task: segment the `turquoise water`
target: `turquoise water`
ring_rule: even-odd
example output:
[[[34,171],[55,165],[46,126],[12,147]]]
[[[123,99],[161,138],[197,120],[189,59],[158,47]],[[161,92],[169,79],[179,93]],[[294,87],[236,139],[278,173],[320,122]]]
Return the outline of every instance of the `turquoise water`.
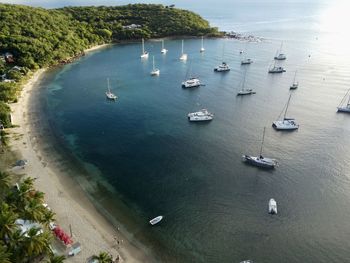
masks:
[[[213,17],[213,23],[222,23],[222,27],[234,27],[266,38],[262,43],[246,43],[234,40],[205,39],[205,54],[199,54],[200,39],[185,39],[185,50],[190,56],[186,63],[180,62],[181,40],[167,40],[168,55],[160,55],[160,41],[146,41],[146,49],[153,55],[161,72],[159,77],[151,77],[152,60],[141,61],[139,57],[141,50],[140,44],[117,45],[91,53],[78,61],[53,72],[54,80],[48,84],[47,97],[52,124],[56,132],[62,136],[64,145],[83,162],[92,175],[86,180],[79,178],[80,182],[109,217],[125,224],[131,238],[142,242],[163,262],[237,262],[249,258],[257,262],[345,262],[349,261],[350,207],[350,173],[348,168],[350,119],[348,115],[336,114],[336,108],[348,88],[350,77],[349,58],[344,27],[346,2],[329,4],[292,2],[260,4],[223,2],[222,8],[217,4],[210,15],[206,4],[199,7],[188,4],[189,8],[202,10],[204,16]],[[298,70],[299,88],[293,92],[288,115],[299,122],[300,130],[290,133],[277,132],[270,126],[280,113],[290,94],[289,86],[293,79],[295,70]],[[266,127],[264,155],[278,159],[280,165],[273,171],[263,171],[241,163],[241,154],[258,154],[263,128]],[[288,71],[280,75],[270,75],[266,73],[282,40],[288,59],[281,63]],[[216,115],[212,123],[194,124],[187,121],[186,114],[205,107]],[[181,83],[189,72],[199,77],[206,86],[189,90],[181,89]],[[257,94],[245,97],[237,97],[245,69],[247,69],[246,87],[255,89]],[[104,100],[108,77],[119,99],[115,103]],[[267,203],[272,196],[279,204],[279,213],[276,217],[267,215]],[[224,58],[232,70],[226,74],[213,73],[213,69]],[[253,65],[242,67],[239,61],[245,56],[238,53],[243,49],[254,61]],[[158,227],[150,227],[146,221],[160,214],[166,217]],[[119,210],[122,205],[126,212],[122,215]]]

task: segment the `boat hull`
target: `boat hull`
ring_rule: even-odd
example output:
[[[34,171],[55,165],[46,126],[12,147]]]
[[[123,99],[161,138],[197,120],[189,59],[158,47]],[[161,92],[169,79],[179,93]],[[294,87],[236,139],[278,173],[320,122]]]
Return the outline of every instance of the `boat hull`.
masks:
[[[244,155],[243,154],[242,159],[243,161],[254,166],[262,168],[273,169],[277,165],[277,161],[273,159],[268,158],[252,157],[254,156]]]
[[[248,91],[239,91],[237,94],[237,96],[241,96],[248,95],[256,94],[256,92],[252,90]]]
[[[149,221],[149,222],[152,226],[158,224],[163,218],[163,216],[158,216],[154,218]]]
[[[292,120],[286,120],[282,121],[277,121],[273,122],[272,126],[277,130],[289,130],[289,131],[293,130],[297,130],[299,127],[299,125],[294,122],[296,121]]]
[[[149,57],[149,53],[145,53],[140,56],[142,59],[147,59]]]
[[[160,74],[160,70],[155,70],[150,73],[152,77],[153,76],[159,76]]]
[[[337,110],[339,112],[350,113],[350,107],[338,107]]]

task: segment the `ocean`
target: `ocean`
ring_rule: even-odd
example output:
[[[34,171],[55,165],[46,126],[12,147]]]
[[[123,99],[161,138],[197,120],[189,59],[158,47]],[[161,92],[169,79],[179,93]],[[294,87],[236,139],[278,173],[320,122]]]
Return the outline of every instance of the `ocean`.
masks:
[[[230,39],[204,39],[205,53],[199,53],[201,39],[185,39],[185,51],[189,57],[187,62],[180,62],[181,40],[166,40],[165,45],[169,52],[165,55],[160,54],[161,41],[146,41],[146,48],[151,54],[149,60],[140,61],[141,43],[116,45],[92,52],[74,63],[52,71],[47,87],[46,103],[52,126],[60,141],[84,166],[89,173],[87,177],[76,178],[100,210],[115,224],[122,224],[132,241],[143,244],[147,251],[151,251],[160,262],[239,262],[248,258],[258,262],[348,262],[350,247],[348,240],[350,232],[350,172],[348,168],[350,152],[350,115],[336,113],[336,108],[349,88],[350,74],[350,52],[347,47],[348,3],[344,1],[235,1],[221,0],[212,5],[212,1],[197,2],[177,1],[176,6],[197,12],[222,30],[235,31],[262,37],[262,42],[247,42]],[[263,155],[277,159],[280,165],[271,172],[246,165],[240,160],[243,154],[258,155],[264,127],[266,127]],[[292,93],[288,112],[300,125],[299,131],[291,132],[277,132],[271,126],[285,106]],[[285,73],[274,75],[266,73],[281,42],[288,60],[277,63],[287,68]],[[189,123],[187,113],[205,108],[216,115],[211,123]],[[198,76],[205,85],[194,89],[181,89],[181,82],[188,76]],[[256,95],[237,97],[246,70],[245,87],[255,89]],[[270,197],[278,202],[278,215],[272,216],[266,212]],[[119,97],[116,102],[106,101],[107,77],[110,81],[112,90]],[[230,65],[231,71],[225,74],[215,73],[212,69],[223,61]],[[150,227],[147,220],[161,214],[165,218],[157,227]],[[160,71],[160,77],[150,77],[153,54]],[[289,90],[296,70],[300,88],[294,91]],[[250,56],[255,63],[241,67],[240,60]],[[46,8],[63,5],[62,1],[45,1]],[[66,0],[65,4],[78,4]]]

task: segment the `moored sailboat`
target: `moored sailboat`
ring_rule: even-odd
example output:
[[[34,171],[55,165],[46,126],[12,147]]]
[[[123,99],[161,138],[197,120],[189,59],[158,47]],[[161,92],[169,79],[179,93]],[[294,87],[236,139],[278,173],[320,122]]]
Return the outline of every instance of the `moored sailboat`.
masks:
[[[299,128],[299,124],[297,124],[294,118],[287,118],[286,116],[292,94],[290,94],[289,98],[285,107],[284,115],[282,120],[278,120],[274,121],[272,125],[276,130],[295,130]],[[279,119],[279,117],[277,118]]]
[[[109,100],[116,100],[117,98],[117,96],[110,91],[109,77],[108,79],[107,77],[107,87],[108,89],[105,94],[106,94],[106,98]]]
[[[268,213],[274,215],[272,214],[277,214],[277,201],[276,203],[275,199],[271,198],[269,201],[268,208]]]
[[[252,165],[255,166],[263,168],[269,168],[269,169],[273,168],[277,165],[277,161],[275,159],[263,157],[262,155],[264,139],[265,135],[265,126],[264,128],[262,142],[261,144],[259,156],[255,156],[245,155],[242,156],[242,160],[247,163]]]
[[[182,49],[181,53],[180,60],[185,61],[186,61],[188,57],[186,53],[184,53],[184,40],[182,40]]]
[[[248,89],[244,88],[245,86],[246,76],[247,70],[245,70],[243,79],[242,84],[241,90],[240,91],[239,90],[237,94],[238,96],[245,95],[249,95],[257,93],[252,89]]]
[[[350,88],[345,95],[337,108],[338,113],[339,112],[350,113]],[[345,98],[349,97],[348,98],[348,99]]]
[[[202,42],[204,42],[203,37],[202,35],[201,42],[201,47],[200,51],[201,53],[205,51],[204,47],[204,43]]]
[[[297,72],[296,70],[294,77],[294,79],[292,85],[290,87],[291,90],[297,89],[299,84],[297,80],[296,82],[296,76]]]
[[[153,68],[150,74],[152,75],[150,76],[159,76],[160,74],[160,70],[157,68],[155,68],[154,55],[153,58]]]
[[[161,52],[162,54],[166,54],[168,50],[166,48],[165,50],[164,44],[164,40],[162,40],[162,47]]]
[[[286,55],[283,53],[282,52],[283,42],[281,42],[281,44],[280,48],[276,53],[275,57],[273,58],[276,60],[286,60]]]
[[[149,54],[146,50],[145,52],[144,44],[144,40],[142,37],[142,53],[140,57],[143,59],[147,59],[149,55]]]

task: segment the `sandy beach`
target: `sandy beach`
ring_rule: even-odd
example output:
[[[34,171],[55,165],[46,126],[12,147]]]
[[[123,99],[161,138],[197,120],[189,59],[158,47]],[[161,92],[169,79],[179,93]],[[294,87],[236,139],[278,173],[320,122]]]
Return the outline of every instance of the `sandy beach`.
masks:
[[[11,149],[15,151],[21,158],[28,160],[28,164],[24,169],[16,172],[35,178],[35,187],[39,190],[45,193],[45,201],[56,214],[56,222],[65,231],[69,234],[71,227],[73,240],[81,244],[82,250],[78,255],[68,258],[65,262],[86,262],[87,258],[102,251],[110,252],[114,258],[119,257],[119,262],[152,262],[142,250],[130,243],[121,232],[119,226],[114,226],[109,222],[100,214],[81,188],[79,184],[68,175],[71,173],[76,173],[77,171],[72,170],[68,160],[64,158],[64,153],[60,152],[54,145],[50,144],[52,138],[49,122],[46,115],[42,114],[42,93],[45,88],[41,85],[41,81],[45,76],[45,70],[41,69],[34,74],[24,87],[17,103],[11,104],[12,116],[12,123],[19,126],[9,130]],[[95,48],[86,51],[96,50]]]

